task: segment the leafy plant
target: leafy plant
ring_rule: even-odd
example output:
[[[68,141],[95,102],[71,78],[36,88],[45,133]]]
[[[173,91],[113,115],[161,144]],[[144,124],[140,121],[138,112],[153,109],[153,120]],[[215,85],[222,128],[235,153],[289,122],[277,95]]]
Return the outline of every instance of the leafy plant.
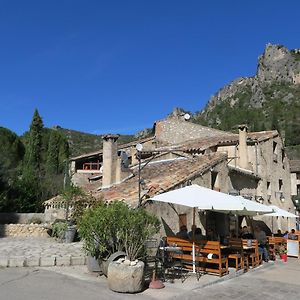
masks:
[[[85,249],[87,253],[98,258],[100,257],[105,258],[117,251],[125,251],[128,259],[133,260],[143,256],[144,250],[144,245],[146,240],[158,232],[160,224],[158,219],[156,217],[149,214],[141,208],[139,209],[133,209],[123,202],[119,201],[115,201],[110,204],[106,204],[102,202],[95,208],[86,209],[78,225],[79,234],[84,240]]]
[[[86,195],[83,190],[79,187],[74,185],[70,185],[63,191],[61,195],[64,200],[65,200],[66,212],[66,217],[65,217],[67,221],[71,221],[72,217],[72,215],[70,212],[71,207],[75,204],[74,203],[85,197]]]
[[[278,249],[279,254],[286,254],[287,252],[286,246],[284,244],[280,244],[278,248]]]
[[[52,237],[55,237],[59,239],[59,240],[63,240],[64,239],[65,233],[68,227],[68,224],[66,222],[60,221],[58,222],[53,223],[52,228]]]

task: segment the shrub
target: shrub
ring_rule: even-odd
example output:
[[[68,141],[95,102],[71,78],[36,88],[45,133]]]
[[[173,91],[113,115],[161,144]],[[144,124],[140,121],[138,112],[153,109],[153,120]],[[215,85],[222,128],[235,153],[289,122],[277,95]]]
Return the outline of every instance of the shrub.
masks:
[[[66,222],[60,221],[59,222],[53,223],[52,228],[52,237],[55,237],[59,239],[59,240],[63,240],[65,235],[65,233],[68,227],[68,224]]]
[[[143,256],[145,241],[154,234],[158,232],[160,224],[158,219],[156,217],[149,214],[142,208],[136,209],[131,209],[125,202],[115,201],[110,204],[106,204],[102,202],[95,208],[86,209],[78,225],[79,234],[84,240],[84,246],[87,253],[98,258],[104,258],[109,256],[116,251],[125,251],[129,260],[134,260]]]

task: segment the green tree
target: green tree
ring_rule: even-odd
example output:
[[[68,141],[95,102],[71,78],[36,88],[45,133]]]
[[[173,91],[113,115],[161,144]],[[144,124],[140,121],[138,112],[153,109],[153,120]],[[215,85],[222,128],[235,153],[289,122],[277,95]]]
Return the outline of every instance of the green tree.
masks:
[[[59,135],[56,130],[51,130],[48,146],[47,157],[46,168],[46,172],[51,175],[52,174],[58,174],[59,168],[59,141]]]
[[[42,138],[43,122],[39,114],[37,108],[34,113],[32,121],[30,126],[29,137],[28,146],[26,147],[25,158],[25,167],[28,168],[28,167],[33,169],[37,172],[41,171],[40,170],[41,164],[42,142]]]

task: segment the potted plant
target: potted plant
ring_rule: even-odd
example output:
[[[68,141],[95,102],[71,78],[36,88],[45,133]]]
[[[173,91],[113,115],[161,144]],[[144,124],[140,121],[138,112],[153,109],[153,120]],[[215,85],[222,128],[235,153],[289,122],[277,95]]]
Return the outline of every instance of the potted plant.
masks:
[[[120,256],[125,256],[125,252],[122,252],[123,247],[117,233],[118,222],[116,219],[116,215],[122,216],[122,207],[116,202],[108,205],[102,201],[99,201],[91,207],[85,210],[77,224],[80,237],[84,240],[84,248],[88,256],[87,263],[88,271],[97,272],[101,271],[105,275],[107,275],[107,266],[111,259],[116,259]],[[100,263],[101,268],[98,267]]]
[[[88,207],[92,207],[96,201],[92,196],[87,194],[79,187],[71,185],[64,189],[60,196],[64,205],[65,209],[65,215],[64,219],[57,219],[52,225],[52,236],[57,238],[61,241],[68,243],[73,242],[76,234],[77,228],[76,226],[80,219],[84,211]]]
[[[283,262],[287,262],[287,251],[285,245],[281,244],[279,247],[279,255],[280,257]]]
[[[156,233],[159,231],[160,223],[156,217],[146,212],[143,208],[133,209],[129,208],[125,203],[121,203],[123,207],[121,219],[118,215],[115,215],[118,226],[117,230],[118,234],[119,242],[122,245],[126,255],[125,259],[121,261],[113,261],[108,266],[108,284],[110,289],[117,292],[132,293],[140,292],[143,288],[144,282],[144,263],[141,259],[145,254],[145,242]]]
[[[119,201],[115,201],[109,204],[101,202],[95,207],[86,210],[78,224],[79,235],[84,241],[84,247],[87,253],[101,261],[102,269],[104,272],[107,267],[107,275],[109,288],[114,291],[133,293],[141,291],[143,287],[144,271],[144,263],[138,259],[143,257],[145,249],[144,246],[147,239],[158,232],[160,224],[156,217],[148,214],[144,209],[133,209],[123,202]],[[122,255],[122,259],[116,260]]]

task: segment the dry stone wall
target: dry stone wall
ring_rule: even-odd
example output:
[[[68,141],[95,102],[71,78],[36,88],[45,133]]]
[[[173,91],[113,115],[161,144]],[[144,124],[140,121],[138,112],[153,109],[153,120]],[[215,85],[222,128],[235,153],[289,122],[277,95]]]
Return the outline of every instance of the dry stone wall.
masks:
[[[27,237],[31,236],[36,237],[49,237],[49,224],[4,224],[0,225],[0,235],[5,237],[9,236],[16,237],[16,236]]]

